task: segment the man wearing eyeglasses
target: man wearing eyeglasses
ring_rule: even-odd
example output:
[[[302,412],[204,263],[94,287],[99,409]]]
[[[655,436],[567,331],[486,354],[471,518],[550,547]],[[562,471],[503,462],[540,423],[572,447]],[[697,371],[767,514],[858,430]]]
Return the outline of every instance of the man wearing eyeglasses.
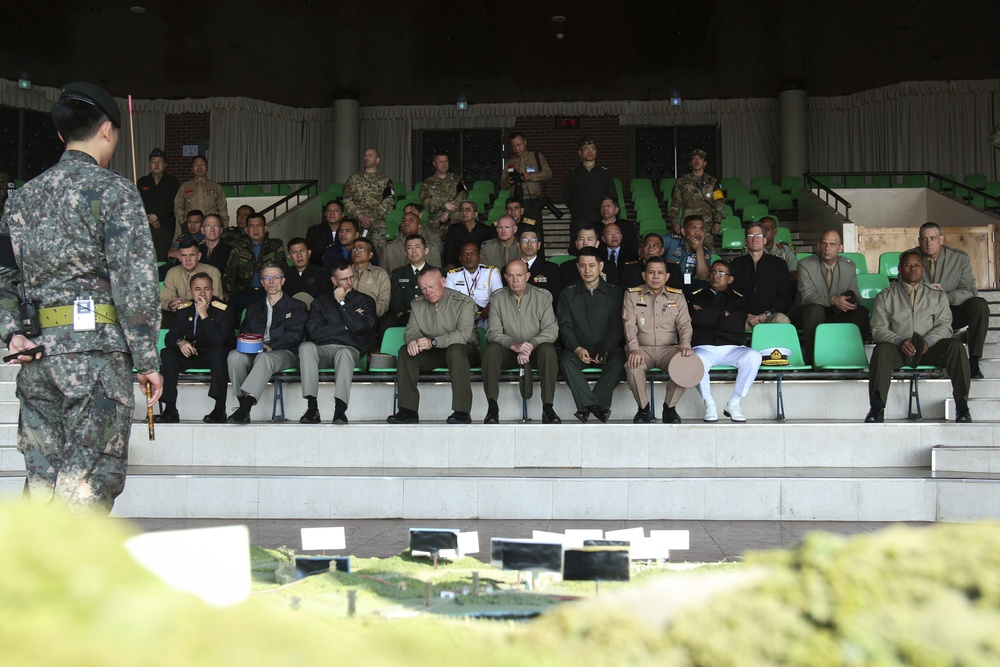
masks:
[[[746,418],[741,411],[741,399],[746,396],[756,376],[762,361],[760,353],[746,345],[745,325],[747,317],[745,302],[741,294],[729,288],[733,281],[728,264],[720,259],[712,264],[709,279],[709,287],[696,290],[689,295],[688,301],[693,330],[692,342],[695,354],[701,359],[705,367],[705,374],[697,387],[705,405],[704,422],[714,422],[718,420],[717,407],[711,391],[709,372],[713,366],[737,366],[737,380],[723,413],[735,422],[745,422]]]
[[[733,278],[732,287],[746,298],[747,317],[745,326],[748,331],[759,323],[790,323],[786,314],[790,308],[794,297],[786,263],[780,259],[764,252],[765,235],[761,225],[753,223],[746,230],[746,238],[747,254],[736,258],[730,264],[730,271]]]
[[[228,370],[234,393],[239,405],[229,417],[227,421],[232,424],[249,424],[251,409],[257,402],[268,382],[274,374],[297,364],[297,350],[302,339],[308,314],[305,304],[283,292],[284,270],[280,265],[268,264],[262,268],[260,277],[265,297],[248,305],[240,330],[240,334],[262,334],[264,339],[263,352],[252,354],[231,350],[227,360]]]
[[[354,289],[373,298],[376,305],[376,317],[381,317],[389,310],[391,295],[391,283],[389,274],[386,270],[371,263],[374,253],[373,243],[368,239],[363,237],[356,240],[351,249],[351,258],[355,276]]]
[[[919,253],[924,265],[923,282],[935,286],[945,293],[952,313],[952,326],[956,329],[968,326],[967,341],[971,377],[980,379],[984,377],[978,362],[982,356],[989,322],[989,307],[985,299],[979,297],[969,257],[964,251],[948,247],[944,244],[945,238],[939,225],[930,221],[919,228],[919,247],[912,250]]]
[[[528,282],[537,287],[549,291],[552,297],[552,304],[554,308],[562,288],[562,281],[560,267],[553,262],[545,260],[541,255],[541,241],[536,230],[532,228],[526,228],[519,233],[518,242],[522,260],[526,263],[529,275]]]

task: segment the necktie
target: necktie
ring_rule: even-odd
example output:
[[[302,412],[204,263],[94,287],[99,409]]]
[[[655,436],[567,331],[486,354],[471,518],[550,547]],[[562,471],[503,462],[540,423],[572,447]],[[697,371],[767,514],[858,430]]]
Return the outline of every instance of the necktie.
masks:
[[[834,267],[830,266],[829,265],[826,269],[826,280],[828,291],[832,288],[833,276],[833,271]]]
[[[617,249],[612,249],[611,251],[611,255],[610,259],[612,264],[616,264],[617,255],[618,251]]]
[[[936,258],[930,260],[930,267],[929,271],[930,277],[931,282],[934,283],[936,276]]]

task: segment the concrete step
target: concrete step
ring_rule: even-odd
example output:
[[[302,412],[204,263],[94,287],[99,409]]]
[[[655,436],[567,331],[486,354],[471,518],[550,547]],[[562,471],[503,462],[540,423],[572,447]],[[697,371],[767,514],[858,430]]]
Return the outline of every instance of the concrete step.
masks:
[[[932,449],[932,460],[931,469],[933,473],[947,472],[964,473],[976,475],[1000,475],[1000,447],[980,446],[950,446],[940,445]]]
[[[782,385],[787,419],[820,421],[831,420],[861,420],[868,411],[867,380],[826,380],[786,379]],[[393,386],[391,382],[357,381],[353,384],[348,416],[352,422],[381,423],[393,410]],[[741,404],[744,415],[754,423],[771,423],[776,417],[776,384],[773,375],[761,373]],[[420,415],[423,420],[444,421],[451,412],[451,389],[448,383],[422,382],[419,386],[421,398]],[[197,421],[213,409],[214,402],[207,397],[208,384],[193,383],[179,385],[178,407],[182,420]],[[924,416],[929,419],[944,418],[944,400],[952,395],[950,383],[947,379],[922,379],[919,386]],[[501,420],[505,422],[521,421],[522,403],[515,382],[501,383],[499,400]],[[624,381],[614,390],[611,421],[630,424],[638,406]],[[306,402],[301,395],[301,386],[297,381],[283,382],[285,412],[287,419],[295,421],[305,412]],[[687,390],[678,405],[678,411],[685,422],[700,423],[704,413],[704,405],[696,389]],[[908,381],[896,380],[890,392],[887,413],[890,419],[904,418],[907,413]],[[562,383],[557,386],[554,407],[565,423],[571,422],[576,408],[568,387]],[[251,413],[255,421],[267,422],[272,418],[273,387],[269,385]],[[333,418],[333,382],[321,382],[318,397],[321,415],[326,421]],[[472,417],[477,423],[485,416],[486,402],[481,383],[474,381]],[[713,397],[721,410],[733,393],[733,381],[712,382]],[[657,418],[664,398],[664,383],[656,382],[651,399]],[[541,411],[539,389],[536,385],[535,395],[528,403],[529,419],[539,420]],[[136,406],[134,419],[145,420],[145,403],[136,384],[135,389]],[[230,410],[237,406],[230,391],[228,402]]]

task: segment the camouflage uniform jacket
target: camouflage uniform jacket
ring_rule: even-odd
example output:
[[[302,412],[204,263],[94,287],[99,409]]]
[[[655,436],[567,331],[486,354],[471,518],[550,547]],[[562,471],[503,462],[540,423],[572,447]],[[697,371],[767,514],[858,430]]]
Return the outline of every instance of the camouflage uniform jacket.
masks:
[[[706,172],[699,178],[692,173],[680,177],[675,184],[672,194],[669,216],[672,223],[679,225],[683,222],[683,217],[693,214],[701,214],[705,216],[706,227],[716,222],[721,223],[725,215],[725,199],[721,194],[716,198],[713,194],[716,188],[717,182],[716,178]]]
[[[449,213],[449,219],[444,222],[445,226],[459,220],[457,206],[466,199],[468,193],[461,178],[450,172],[442,179],[433,174],[424,180],[420,195],[421,204],[428,213],[428,227],[439,228],[441,215],[446,212],[445,205],[449,202],[454,202],[456,206],[455,210]]]
[[[98,324],[94,331],[75,332],[71,325],[46,328],[31,340],[46,347],[47,356],[93,351],[128,353],[139,371],[151,371],[160,367],[156,344],[160,321],[157,268],[143,203],[136,186],[116,173],[100,167],[88,153],[68,149],[55,166],[17,190],[8,202],[0,226],[0,234],[9,234],[23,274],[26,294],[40,308],[71,306],[77,297],[92,297],[97,304],[114,304],[120,324]],[[0,287],[0,334],[5,338],[20,327],[17,290],[11,280],[18,272],[8,271]]]
[[[360,214],[367,215],[384,230],[386,217],[393,208],[395,203],[395,196],[392,189],[392,181],[386,176],[380,172],[371,173],[362,172],[351,175],[344,186],[343,199],[347,215],[355,218]]]
[[[272,263],[281,267],[287,271],[287,262],[282,241],[278,239],[265,238],[262,242],[262,246],[259,258],[254,257],[251,238],[245,237],[234,246],[230,255],[223,278],[224,292],[229,295],[245,293],[250,287],[253,275],[259,275],[262,267],[266,264]]]

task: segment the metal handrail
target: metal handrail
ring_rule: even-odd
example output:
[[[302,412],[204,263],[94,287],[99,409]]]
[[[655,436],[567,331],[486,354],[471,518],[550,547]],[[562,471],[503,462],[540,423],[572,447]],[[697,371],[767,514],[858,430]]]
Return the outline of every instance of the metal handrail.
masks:
[[[295,180],[291,181],[274,180],[270,181],[255,181],[223,182],[219,184],[225,186],[230,185],[236,187],[238,192],[244,185],[268,185],[301,184],[298,188],[271,205],[257,212],[268,218],[268,214],[272,216],[269,220],[273,221],[279,216],[278,209],[283,207],[282,213],[287,213],[291,205],[291,200],[295,198],[295,205],[300,204],[300,197],[309,197],[321,194],[318,189],[318,180]]]
[[[803,180],[806,187],[811,193],[814,189],[817,197],[823,197],[827,206],[830,206],[830,198],[834,198],[835,204],[833,207],[835,213],[839,212],[837,207],[842,204],[845,208],[843,213],[845,220],[849,222],[849,212],[852,205],[844,198],[838,194],[811,174],[805,173],[803,176]],[[829,174],[819,174],[819,176],[827,175]]]
[[[804,182],[816,184],[815,189],[826,192],[850,208],[849,202],[818,180],[818,177],[836,177],[859,176],[863,177],[887,175],[894,179],[898,176],[922,176],[925,181],[925,187],[965,203],[984,212],[988,212],[992,209],[1000,209],[1000,195],[994,195],[949,177],[934,172],[924,171],[883,171],[879,172],[828,172],[804,174]],[[976,196],[980,197],[979,201],[974,201]]]

